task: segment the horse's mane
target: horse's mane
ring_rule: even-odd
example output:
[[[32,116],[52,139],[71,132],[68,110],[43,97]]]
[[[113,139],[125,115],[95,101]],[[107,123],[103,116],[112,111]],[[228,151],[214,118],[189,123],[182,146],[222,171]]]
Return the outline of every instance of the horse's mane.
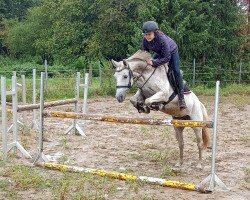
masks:
[[[138,50],[138,51],[128,58],[126,59],[127,61],[137,59],[143,60],[147,60],[152,58],[150,53],[146,51],[140,50]]]

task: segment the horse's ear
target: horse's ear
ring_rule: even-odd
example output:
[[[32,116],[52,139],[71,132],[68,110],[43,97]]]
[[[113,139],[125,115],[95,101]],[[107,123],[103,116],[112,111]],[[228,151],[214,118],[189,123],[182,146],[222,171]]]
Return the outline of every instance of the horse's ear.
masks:
[[[112,59],[111,58],[111,62],[114,69],[116,69],[118,65],[118,62],[117,62]]]
[[[128,66],[128,63],[124,58],[123,61],[124,66]]]

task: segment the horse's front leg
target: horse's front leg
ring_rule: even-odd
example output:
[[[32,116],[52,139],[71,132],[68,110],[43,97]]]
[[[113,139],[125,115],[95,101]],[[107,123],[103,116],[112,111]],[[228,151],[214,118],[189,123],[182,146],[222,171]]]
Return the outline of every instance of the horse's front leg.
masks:
[[[179,162],[180,163],[176,163],[175,167],[181,167],[183,163],[183,152],[184,146],[183,137],[183,133],[184,127],[174,127],[175,131],[176,138],[178,142],[179,146],[180,157]]]
[[[156,106],[153,104],[157,104],[158,110],[160,110],[164,107],[162,103],[162,102],[166,102],[166,96],[167,96],[164,92],[160,91],[161,92],[158,92],[152,96],[148,98],[145,100],[145,104],[146,106],[154,108]]]
[[[138,111],[140,113],[146,113],[146,114],[150,113],[150,109],[146,106],[144,105],[145,99],[140,90],[137,90],[136,94],[130,98],[130,101],[133,105]]]

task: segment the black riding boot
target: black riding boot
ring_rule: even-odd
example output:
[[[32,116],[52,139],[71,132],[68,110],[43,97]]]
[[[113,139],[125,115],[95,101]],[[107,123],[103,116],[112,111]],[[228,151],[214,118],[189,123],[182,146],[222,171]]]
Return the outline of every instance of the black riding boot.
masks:
[[[187,107],[185,102],[184,93],[183,84],[183,80],[181,76],[176,76],[178,77],[175,77],[177,87],[177,91],[178,95],[179,103],[180,110],[186,109]]]
[[[184,92],[183,81],[182,76],[180,72],[180,63],[179,54],[177,50],[176,52],[171,55],[170,63],[170,67],[173,71],[174,78],[176,87],[176,91],[178,95],[179,100],[179,104],[180,110],[187,108],[184,97]]]

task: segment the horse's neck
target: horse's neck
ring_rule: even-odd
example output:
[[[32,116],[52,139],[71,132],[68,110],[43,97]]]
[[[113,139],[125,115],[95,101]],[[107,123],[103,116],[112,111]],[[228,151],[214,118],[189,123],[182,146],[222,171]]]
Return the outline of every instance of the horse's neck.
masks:
[[[133,61],[135,62],[131,62],[130,65],[131,65],[130,67],[133,72],[134,76],[136,77],[147,76],[149,73],[153,72],[153,68],[151,66],[147,65],[147,63],[143,61]]]
[[[143,85],[147,80],[147,84],[143,87],[145,87],[145,89],[149,87],[155,89],[155,92],[163,91],[167,94],[172,94],[173,90],[169,82],[167,75],[167,68],[164,66],[160,66],[157,68],[156,69],[150,66],[146,66],[146,64],[145,62],[142,62],[138,63],[133,63],[131,70],[132,70],[135,77],[141,77],[138,81],[139,85]]]

